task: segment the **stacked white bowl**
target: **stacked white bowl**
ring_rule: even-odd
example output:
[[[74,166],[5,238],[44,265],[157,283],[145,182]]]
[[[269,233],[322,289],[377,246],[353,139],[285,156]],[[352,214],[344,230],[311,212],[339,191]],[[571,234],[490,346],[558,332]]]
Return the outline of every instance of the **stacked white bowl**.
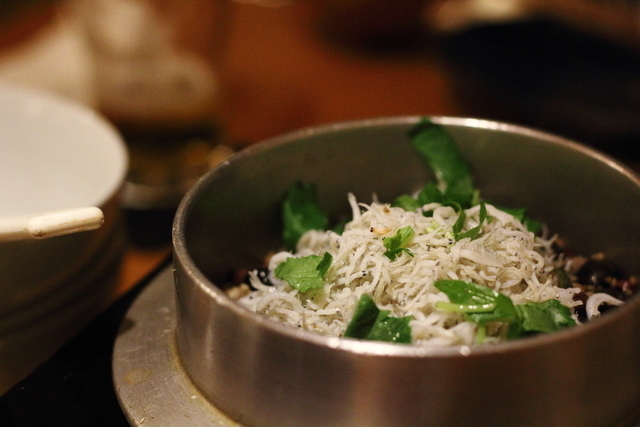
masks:
[[[128,164],[126,147],[117,131],[94,111],[65,98],[38,90],[11,86],[0,86],[0,220],[50,211],[88,206],[99,207],[104,214],[104,223],[99,229],[38,240],[0,241],[0,394],[50,355],[101,310],[113,295],[125,241],[120,208],[119,196]]]

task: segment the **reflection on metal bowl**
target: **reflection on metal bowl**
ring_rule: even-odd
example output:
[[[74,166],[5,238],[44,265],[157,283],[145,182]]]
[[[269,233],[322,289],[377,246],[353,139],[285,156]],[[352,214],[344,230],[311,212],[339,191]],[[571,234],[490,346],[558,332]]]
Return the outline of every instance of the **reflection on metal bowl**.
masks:
[[[403,345],[327,337],[272,322],[234,303],[220,287],[235,268],[258,265],[267,252],[280,247],[279,205],[286,190],[297,179],[318,183],[322,205],[331,213],[349,212],[345,194],[352,191],[358,199],[368,200],[374,191],[382,201],[420,188],[431,176],[409,143],[406,133],[419,117],[400,117],[336,124],[294,132],[245,149],[209,173],[183,198],[173,228],[178,355],[186,373],[205,397],[224,413],[246,426],[344,426],[491,425],[545,426],[554,425],[606,426],[620,423],[640,402],[640,298],[634,296],[628,303],[586,326],[496,345],[432,350]],[[458,143],[485,197],[502,205],[526,206],[582,254],[603,251],[632,274],[638,274],[640,222],[636,214],[640,208],[640,181],[633,173],[603,155],[565,139],[507,124],[473,119],[436,117]]]

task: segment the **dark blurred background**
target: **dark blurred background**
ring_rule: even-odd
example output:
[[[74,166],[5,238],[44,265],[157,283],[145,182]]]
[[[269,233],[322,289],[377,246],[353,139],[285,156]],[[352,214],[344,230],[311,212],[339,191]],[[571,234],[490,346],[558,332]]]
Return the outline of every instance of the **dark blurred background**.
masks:
[[[635,146],[640,134],[640,48],[639,9],[637,0],[404,0],[229,0],[222,77],[225,93],[220,112],[228,143],[237,148],[295,128],[327,122],[397,114],[464,115],[512,121],[559,133],[602,148],[616,150]],[[4,1],[0,5],[0,82],[11,81],[50,88],[91,104],[95,99],[87,74],[81,34],[73,18],[64,14],[72,0]],[[51,66],[44,72],[48,60]]]

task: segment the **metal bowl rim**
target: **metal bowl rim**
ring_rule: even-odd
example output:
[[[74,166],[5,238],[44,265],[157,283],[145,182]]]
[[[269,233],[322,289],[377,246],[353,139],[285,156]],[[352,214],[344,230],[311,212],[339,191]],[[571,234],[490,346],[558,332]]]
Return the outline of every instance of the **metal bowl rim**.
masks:
[[[213,298],[217,305],[230,310],[234,314],[255,323],[256,327],[261,328],[315,345],[328,347],[338,350],[371,356],[418,358],[480,357],[498,353],[515,353],[537,347],[551,346],[582,337],[622,321],[634,311],[640,310],[640,294],[632,296],[624,305],[600,318],[588,323],[556,332],[528,337],[493,345],[462,346],[427,348],[418,346],[369,341],[340,337],[331,337],[300,329],[272,320],[250,310],[234,301],[199,270],[186,247],[184,228],[190,208],[201,192],[224,169],[246,157],[253,156],[278,146],[296,142],[300,138],[342,130],[381,125],[413,125],[426,116],[396,116],[340,122],[304,128],[283,134],[246,147],[204,175],[187,193],[180,203],[175,216],[172,233],[174,264],[178,258],[185,271],[203,292]],[[489,129],[532,136],[544,143],[563,146],[604,163],[640,187],[640,177],[631,169],[598,150],[555,134],[510,123],[475,118],[444,116],[427,116],[437,124]]]

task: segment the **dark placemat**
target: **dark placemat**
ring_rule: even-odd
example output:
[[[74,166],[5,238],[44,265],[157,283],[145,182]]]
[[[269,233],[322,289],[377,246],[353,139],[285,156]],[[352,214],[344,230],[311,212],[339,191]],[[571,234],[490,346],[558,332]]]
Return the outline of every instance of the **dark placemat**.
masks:
[[[114,344],[121,322],[133,301],[162,268],[170,264],[170,257],[157,268],[103,313],[96,318],[83,330],[26,378],[0,397],[0,426],[8,427],[49,426],[82,427],[95,426],[125,427],[129,425],[119,406],[113,384],[112,375],[112,355]]]

